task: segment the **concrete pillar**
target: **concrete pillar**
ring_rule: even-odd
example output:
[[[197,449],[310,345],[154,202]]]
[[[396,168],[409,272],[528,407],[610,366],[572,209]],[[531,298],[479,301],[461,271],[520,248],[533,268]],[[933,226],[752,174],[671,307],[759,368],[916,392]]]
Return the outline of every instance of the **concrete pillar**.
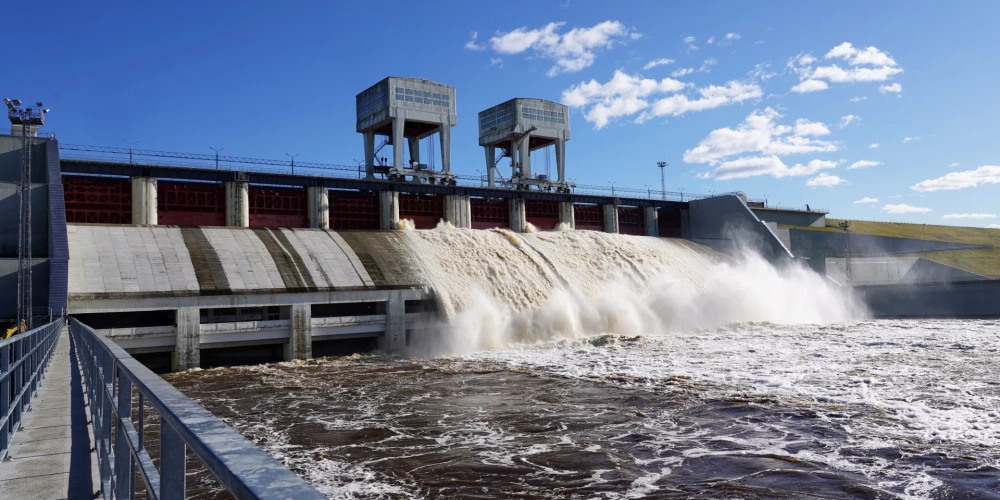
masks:
[[[200,309],[196,307],[186,307],[177,309],[175,313],[176,339],[171,366],[172,371],[182,371],[199,367],[200,363]]]
[[[407,138],[408,143],[410,162],[420,163],[420,148],[419,139],[415,137]]]
[[[157,179],[154,177],[131,177],[132,206],[132,223],[144,225],[157,225]]]
[[[689,209],[681,209],[681,237],[685,239],[690,239],[691,237],[689,214]]]
[[[467,195],[446,195],[444,198],[444,216],[445,220],[457,228],[471,228],[471,197]]]
[[[603,204],[604,220],[605,232],[610,233],[619,233],[618,214],[617,206],[613,204]]]
[[[403,168],[406,166],[403,160],[403,152],[405,140],[404,136],[405,124],[405,114],[402,109],[397,109],[397,115],[392,123],[394,163],[394,167],[399,168]]]
[[[446,122],[440,129],[439,133],[440,139],[441,161],[441,171],[445,173],[450,172],[450,132],[451,124]]]
[[[568,225],[570,228],[575,229],[575,211],[573,202],[559,202],[559,222]]]
[[[485,151],[487,171],[488,183],[488,187],[492,188],[495,187],[496,164],[495,161],[495,147],[491,146],[484,146]]]
[[[558,138],[555,143],[555,154],[557,167],[558,182],[565,182],[565,140],[562,138]]]
[[[374,132],[363,132],[364,139],[365,155],[366,177],[370,179],[374,177],[375,155],[374,157],[375,140],[375,136]]]
[[[647,236],[658,237],[658,212],[656,207],[645,207],[644,212],[644,218],[646,233]]]
[[[329,191],[327,187],[323,186],[309,186],[307,189],[308,223],[310,228],[329,229]]]
[[[525,231],[526,225],[526,221],[525,204],[523,199],[509,199],[509,221],[510,229],[515,232],[522,233]]]
[[[519,157],[521,164],[521,174],[523,178],[528,179],[532,177],[531,169],[530,150],[530,132],[522,136],[519,148]]]
[[[390,291],[388,300],[386,306],[386,313],[387,317],[385,333],[379,343],[379,348],[388,351],[399,351],[404,349],[406,345],[405,304],[401,291]]]
[[[392,191],[379,191],[380,213],[380,229],[385,230],[394,230],[398,229],[399,217],[399,211],[398,192]]]
[[[249,183],[246,181],[229,181],[225,183],[226,205],[226,225],[230,227],[249,227],[249,200],[248,193]]]
[[[284,346],[284,361],[312,359],[311,308],[311,304],[293,304],[291,308],[290,323],[291,321],[289,342]]]

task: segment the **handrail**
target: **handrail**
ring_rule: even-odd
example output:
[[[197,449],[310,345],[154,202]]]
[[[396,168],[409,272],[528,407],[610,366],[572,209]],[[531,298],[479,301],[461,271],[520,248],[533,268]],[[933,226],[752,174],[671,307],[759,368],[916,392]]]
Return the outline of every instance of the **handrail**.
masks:
[[[14,435],[20,428],[23,415],[36,391],[53,352],[63,321],[59,319],[52,322],[4,340],[0,341],[0,461],[6,459],[9,451],[9,445]]]
[[[73,337],[77,356],[83,369],[89,398],[102,487],[106,498],[134,498],[136,469],[145,485],[147,497],[156,500],[173,500],[186,498],[185,473],[186,450],[190,449],[228,492],[238,499],[323,499],[327,498],[213,415],[134,359],[119,346],[75,319],[71,319],[70,331]],[[147,400],[160,416],[160,463],[157,469],[145,446],[145,404]],[[133,387],[138,394],[137,419],[132,418]]]

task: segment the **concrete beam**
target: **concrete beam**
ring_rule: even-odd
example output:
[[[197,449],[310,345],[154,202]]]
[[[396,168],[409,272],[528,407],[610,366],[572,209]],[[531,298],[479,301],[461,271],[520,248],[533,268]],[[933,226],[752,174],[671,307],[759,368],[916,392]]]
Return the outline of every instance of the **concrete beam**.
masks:
[[[525,231],[526,225],[525,200],[521,199],[509,199],[509,221],[510,229],[515,232],[522,233]]]
[[[571,229],[575,229],[575,215],[574,204],[571,202],[559,202],[559,222],[565,224]]]
[[[154,177],[131,177],[132,206],[132,223],[143,225],[156,225],[158,217],[157,208],[157,179]]]
[[[385,230],[394,230],[398,229],[399,217],[399,209],[398,192],[392,191],[379,191],[380,213],[380,229]]]
[[[618,210],[616,204],[603,204],[604,220],[605,232],[610,233],[619,233],[619,227]]]
[[[644,212],[644,218],[646,233],[647,236],[658,237],[658,210],[654,207],[645,207]]]
[[[329,229],[329,189],[323,186],[311,186],[307,188],[307,198],[308,222],[310,228]]]
[[[471,197],[460,195],[449,195],[444,197],[444,216],[445,220],[457,228],[471,228]]]
[[[249,227],[249,198],[248,194],[249,184],[247,181],[227,181],[225,184],[226,206],[226,225],[232,227]]]
[[[193,307],[185,307],[176,310],[175,320],[176,332],[176,340],[172,358],[171,369],[175,372],[200,367],[200,309]]]
[[[312,358],[312,327],[311,304],[295,304],[291,306],[291,324],[289,340],[284,349],[284,360],[289,361],[297,359],[302,360]]]

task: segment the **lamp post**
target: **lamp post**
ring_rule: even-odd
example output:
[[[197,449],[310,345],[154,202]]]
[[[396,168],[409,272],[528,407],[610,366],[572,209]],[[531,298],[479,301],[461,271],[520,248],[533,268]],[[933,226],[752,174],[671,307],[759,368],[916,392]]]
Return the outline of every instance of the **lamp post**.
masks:
[[[656,164],[660,168],[661,172],[661,196],[665,201],[665,167],[669,165],[665,161],[661,161]]]
[[[133,144],[137,144],[141,141],[137,141],[131,142],[122,139],[125,143],[129,145],[129,161],[130,165],[133,164]]]
[[[613,181],[609,181],[610,186],[611,184],[612,198],[616,198],[615,191],[615,182]]]
[[[293,154],[285,153],[286,155],[290,157],[291,161],[291,174],[294,175],[294,168],[295,162],[294,164],[295,158],[300,154],[291,155]]]
[[[225,148],[221,148],[217,149],[213,147],[209,147],[209,149],[213,150],[215,153],[215,169],[219,171],[219,152],[221,152]]]

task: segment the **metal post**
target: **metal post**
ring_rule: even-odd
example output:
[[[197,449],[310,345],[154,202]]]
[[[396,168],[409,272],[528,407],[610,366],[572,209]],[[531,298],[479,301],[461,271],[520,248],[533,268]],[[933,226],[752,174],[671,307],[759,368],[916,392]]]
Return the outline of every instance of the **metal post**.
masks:
[[[288,153],[284,153],[291,158],[291,174],[294,175],[294,161],[295,157],[299,155],[299,154],[292,155]]]
[[[138,141],[130,142],[123,139],[122,140],[128,144],[129,144],[129,161],[130,165],[133,164],[133,144],[137,144],[141,141]]]
[[[661,162],[657,162],[657,166],[661,169],[661,187],[662,199],[666,200],[665,199],[665,168],[668,164],[664,161],[659,161]]]
[[[214,151],[215,151],[215,169],[219,171],[219,152],[225,149],[221,148],[217,149],[213,147],[208,148]]]

